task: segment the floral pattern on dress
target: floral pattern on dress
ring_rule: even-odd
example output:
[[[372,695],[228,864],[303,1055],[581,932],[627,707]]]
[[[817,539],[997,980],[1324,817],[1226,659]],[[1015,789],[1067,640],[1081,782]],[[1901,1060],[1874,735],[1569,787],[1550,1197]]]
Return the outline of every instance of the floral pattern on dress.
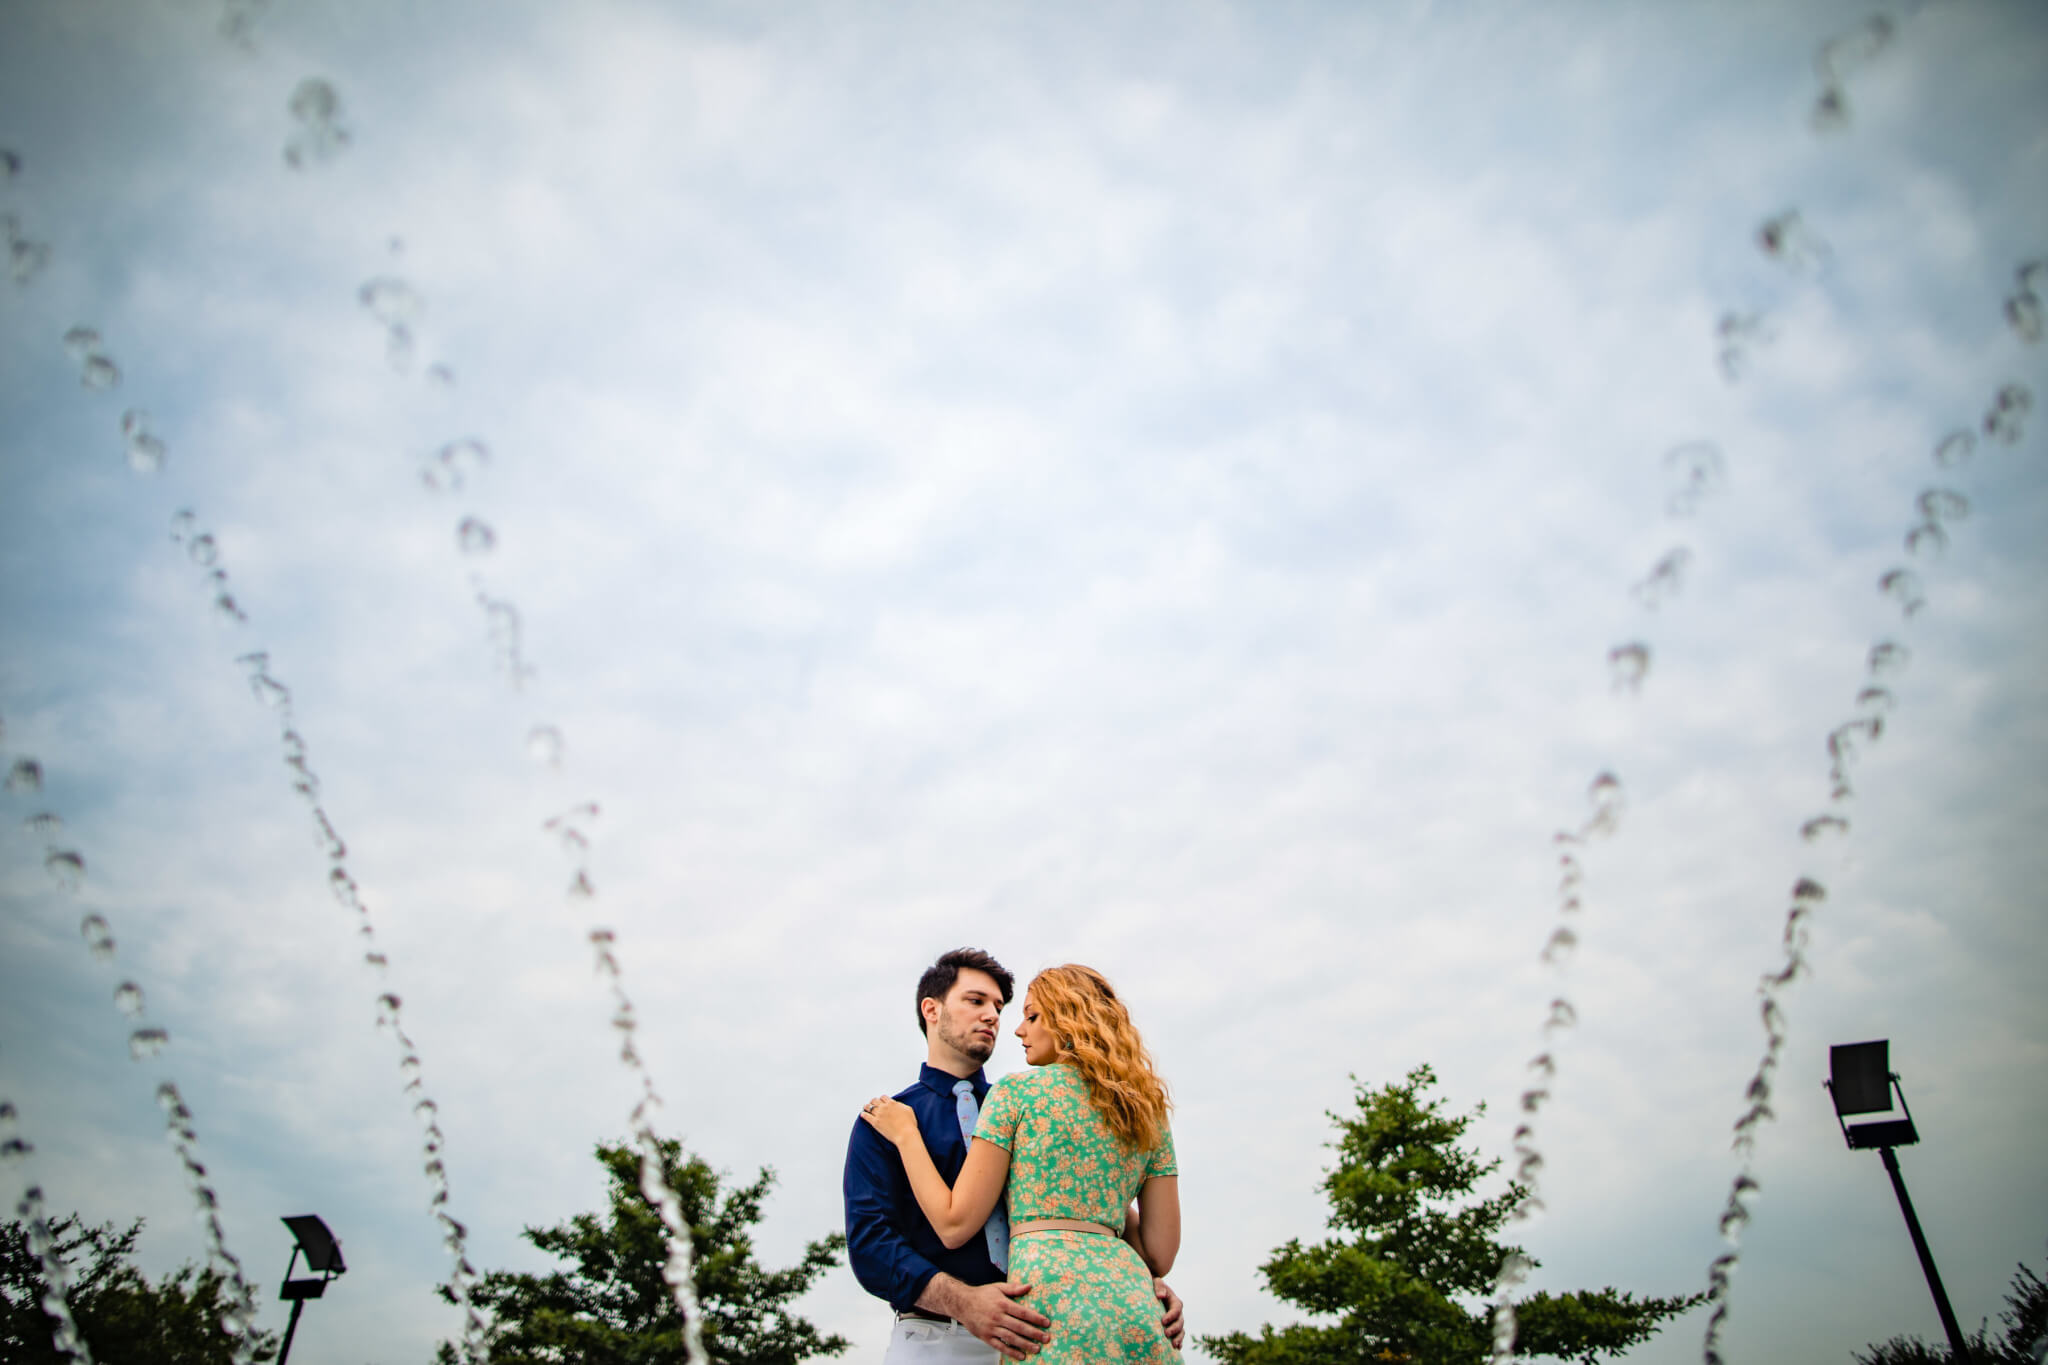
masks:
[[[1003,1078],[989,1092],[973,1135],[1009,1149],[1011,1158],[1005,1201],[1011,1225],[1038,1219],[1073,1219],[1099,1223],[1121,1231],[1129,1204],[1147,1178],[1178,1175],[1170,1130],[1151,1151],[1127,1152],[1092,1105],[1084,1079],[1072,1065],[1056,1064]],[[1135,1250],[1119,1238],[1070,1230],[1013,1234],[1007,1279],[1033,1286],[1030,1302],[1053,1321],[1048,1340],[1035,1365],[1069,1365],[1105,1361],[1168,1365],[1181,1360],[1160,1328],[1161,1309],[1149,1271]]]

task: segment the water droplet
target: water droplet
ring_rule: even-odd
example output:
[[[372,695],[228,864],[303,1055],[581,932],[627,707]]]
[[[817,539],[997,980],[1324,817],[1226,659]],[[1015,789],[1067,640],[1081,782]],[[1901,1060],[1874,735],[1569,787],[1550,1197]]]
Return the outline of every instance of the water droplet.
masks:
[[[81,381],[84,387],[98,391],[108,390],[118,385],[121,376],[117,366],[104,355],[93,355],[85,361],[82,368]]]
[[[1632,595],[1645,607],[1654,610],[1665,601],[1679,593],[1683,586],[1684,577],[1692,558],[1691,552],[1686,546],[1675,547],[1660,558],[1645,577],[1631,588]]]
[[[451,367],[443,363],[437,363],[428,367],[425,373],[426,380],[433,386],[445,389],[454,387],[456,381],[454,372]]]
[[[63,336],[62,343],[67,354],[74,360],[82,364],[91,357],[99,353],[101,344],[101,336],[95,329],[82,325],[71,327]]]
[[[1970,503],[1963,494],[1950,489],[1930,488],[1920,493],[1916,500],[1916,507],[1924,519],[1930,522],[1958,521],[1967,518],[1970,512]]]
[[[2039,342],[2043,334],[2043,315],[2040,299],[2033,292],[2024,290],[2009,297],[2005,304],[2005,313],[2010,327],[2022,340],[2030,344]]]
[[[1561,965],[1569,961],[1578,946],[1578,938],[1575,932],[1568,928],[1560,927],[1553,932],[1541,953],[1541,961],[1551,965]]]
[[[1803,823],[1800,829],[1801,838],[1808,842],[1816,842],[1825,838],[1844,836],[1850,828],[1847,820],[1833,814],[1824,814],[1812,818]]]
[[[83,884],[85,871],[84,860],[80,854],[71,850],[52,850],[45,856],[45,869],[60,890],[75,894]]]
[[[1548,1015],[1542,1029],[1547,1034],[1554,1031],[1574,1027],[1577,1022],[1576,1010],[1569,1002],[1558,997],[1551,1002]]]
[[[2024,417],[2031,411],[2033,397],[2030,389],[2020,384],[2006,384],[1996,393],[1992,407],[1983,418],[1982,429],[1987,436],[2008,445],[2017,444],[2022,434]]]
[[[219,556],[218,544],[213,534],[207,533],[192,538],[187,545],[188,556],[194,564],[204,567],[210,567],[216,564]]]
[[[1947,533],[1939,524],[1930,521],[1912,527],[1905,536],[1903,544],[1907,553],[1919,558],[1934,558],[1945,552],[1949,539]]]
[[[111,959],[115,951],[115,943],[109,923],[104,916],[94,913],[83,917],[80,924],[81,936],[93,958],[103,961]]]
[[[324,123],[333,120],[339,114],[340,104],[338,95],[330,84],[316,78],[310,78],[301,82],[289,100],[288,108],[293,117],[303,123]]]
[[[1612,772],[1601,772],[1589,785],[1588,798],[1594,808],[1594,813],[1580,829],[1585,838],[1599,838],[1612,834],[1617,826],[1625,802],[1621,781]]]
[[[338,862],[345,857],[346,847],[325,812],[316,808],[313,813],[315,828],[315,844],[329,860]]]
[[[131,1032],[129,1040],[130,1058],[137,1061],[157,1057],[169,1041],[168,1032],[162,1028],[151,1026],[137,1029]]]
[[[595,896],[595,888],[585,870],[579,869],[576,873],[567,889],[565,894],[572,899],[589,899]]]
[[[1890,641],[1885,641],[1873,646],[1868,657],[1868,671],[1873,676],[1894,675],[1904,670],[1911,660],[1911,652],[1906,646]]]
[[[551,725],[542,724],[531,727],[526,740],[526,751],[529,757],[552,768],[560,768],[564,750],[564,739],[559,729]]]
[[[1665,468],[1675,477],[1676,487],[1667,502],[1667,512],[1674,516],[1691,516],[1697,509],[1700,501],[1721,491],[1726,483],[1726,463],[1718,446],[1708,441],[1691,441],[1672,447],[1664,456]]]
[[[1776,337],[1775,327],[1766,314],[1729,312],[1722,315],[1717,324],[1716,335],[1720,347],[1718,358],[1724,380],[1735,383],[1746,371],[1750,352],[1773,342]]]
[[[430,490],[438,492],[458,491],[464,487],[467,479],[479,475],[489,463],[490,455],[488,448],[480,441],[472,438],[445,443],[422,468],[422,480]]]
[[[380,322],[388,327],[408,325],[423,307],[423,299],[405,280],[392,276],[378,276],[364,283],[358,290],[359,302]]]
[[[1816,55],[1815,68],[1825,82],[1836,82],[1868,63],[1888,46],[1895,32],[1894,21],[1885,14],[1876,14],[1849,30],[1824,43]]]
[[[481,555],[490,553],[495,548],[496,534],[490,526],[478,519],[472,517],[463,519],[458,528],[457,538],[460,551],[468,555]]]
[[[386,993],[379,996],[377,1000],[377,1022],[380,1028],[398,1023],[402,1004],[401,998],[395,994]]]
[[[50,249],[46,243],[23,238],[10,233],[8,242],[9,274],[16,285],[26,285],[46,268],[50,257]]]
[[[0,1161],[16,1162],[25,1158],[33,1152],[33,1147],[26,1140],[16,1137],[10,1137],[0,1142]]]
[[[1639,641],[1613,647],[1608,653],[1608,663],[1612,691],[1638,693],[1650,663],[1650,649]]]
[[[1943,468],[1951,468],[1966,462],[1975,451],[1976,439],[1974,433],[1968,430],[1959,429],[1949,433],[1938,442],[1933,453],[1934,464]]]
[[[1878,582],[1880,592],[1899,603],[1905,616],[1910,618],[1926,605],[1919,576],[1911,570],[1903,568],[1895,568],[1882,575]]]
[[[343,867],[335,867],[330,871],[329,878],[330,891],[338,902],[346,908],[362,910],[357,884]]]
[[[20,155],[11,149],[0,147],[0,180],[11,180],[20,174],[23,168],[23,161]]]
[[[1826,898],[1826,889],[1812,878],[1802,877],[1795,883],[1791,894],[1795,903],[1818,903]]]
[[[1867,686],[1857,693],[1856,705],[1877,714],[1886,714],[1895,706],[1895,695],[1888,689],[1877,686]]]
[[[127,449],[127,458],[131,469],[138,474],[153,474],[160,472],[167,452],[164,443],[153,434],[145,433],[129,441]]]
[[[24,828],[39,838],[48,838],[61,831],[63,824],[61,817],[53,812],[43,811],[28,817],[24,822]]]
[[[387,363],[393,370],[401,374],[409,372],[415,356],[415,344],[413,334],[409,326],[402,324],[393,324],[387,328],[386,349]]]
[[[134,981],[124,981],[114,989],[114,1003],[121,1013],[130,1018],[139,1018],[144,1012],[145,1003],[142,988]]]
[[[183,508],[173,514],[170,523],[170,534],[173,543],[183,543],[196,526],[196,515],[190,508]]]
[[[269,708],[280,711],[288,711],[291,704],[291,694],[289,689],[266,674],[259,674],[250,680],[251,689],[256,698]]]
[[[5,790],[11,793],[33,793],[41,791],[43,784],[43,771],[39,762],[32,758],[20,758],[14,762],[5,781]]]
[[[1877,716],[1869,716],[1837,726],[1826,738],[1826,748],[1830,757],[1838,766],[1845,765],[1856,758],[1863,743],[1876,741],[1882,737],[1882,719]]]
[[[214,613],[223,620],[232,624],[245,624],[249,618],[239,606],[235,598],[230,594],[223,592],[216,595],[213,604]]]
[[[1760,224],[1757,234],[1758,244],[1765,254],[1794,269],[1803,269],[1824,264],[1831,251],[1827,244],[1807,227],[1797,210],[1787,211]]]
[[[308,78],[298,85],[288,103],[288,110],[301,126],[287,142],[284,154],[287,163],[295,169],[334,157],[349,144],[349,133],[340,122],[341,99],[331,84],[318,78]]]

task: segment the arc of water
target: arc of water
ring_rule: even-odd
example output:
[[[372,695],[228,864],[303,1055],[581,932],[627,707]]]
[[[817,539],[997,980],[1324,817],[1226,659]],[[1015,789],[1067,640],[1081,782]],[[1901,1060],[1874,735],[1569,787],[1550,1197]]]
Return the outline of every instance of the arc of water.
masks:
[[[1523,1224],[1544,1210],[1540,1182],[1545,1159],[1538,1140],[1539,1115],[1553,1095],[1564,1033],[1576,1026],[1577,1013],[1561,980],[1578,947],[1585,869],[1580,853],[1587,845],[1616,835],[1626,805],[1622,782],[1612,771],[1601,771],[1586,789],[1591,812],[1578,826],[1555,833],[1552,845],[1559,850],[1555,922],[1540,953],[1540,961],[1559,978],[1558,992],[1550,1002],[1540,1029],[1540,1048],[1526,1066],[1533,1079],[1518,1099],[1521,1116],[1513,1136],[1517,1184],[1522,1191],[1509,1217]],[[1719,446],[1710,441],[1692,440],[1670,448],[1662,460],[1674,486],[1665,503],[1665,515],[1676,520],[1693,517],[1703,502],[1725,490],[1728,468]],[[1512,1294],[1525,1282],[1533,1264],[1519,1248],[1508,1253],[1496,1271],[1491,1296],[1492,1362],[1502,1365],[1513,1358],[1519,1328]],[[1628,592],[1646,610],[1654,611],[1681,592],[1693,556],[1689,546],[1679,545],[1668,550]],[[1632,640],[1611,648],[1607,656],[1613,690],[1633,694],[1641,689],[1654,653],[1646,640]]]
[[[658,1212],[667,1236],[664,1276],[682,1322],[686,1359],[693,1365],[710,1365],[702,1338],[702,1314],[695,1287],[693,1238],[677,1195],[666,1180],[660,1156],[660,1138],[652,1117],[663,1104],[636,1043],[637,1015],[623,984],[614,929],[598,925],[587,932],[613,1005],[611,1027],[620,1035],[620,1058],[641,1089],[628,1121],[639,1157],[641,1191]],[[525,649],[522,618],[516,603],[492,594],[479,571],[469,574],[470,591],[483,612],[496,667],[512,690],[519,691],[536,675]],[[588,903],[598,894],[589,866],[590,824],[602,814],[599,802],[585,798],[543,822],[542,833],[571,859],[573,870],[565,894],[570,903]],[[357,302],[386,330],[387,354],[413,345],[411,322],[426,306],[420,291],[399,276],[379,275],[357,289]],[[442,442],[420,466],[420,481],[430,495],[455,494],[469,490],[492,465],[491,448],[482,438],[467,436]],[[494,553],[500,540],[497,530],[472,512],[457,513],[454,541],[459,555],[474,562]],[[523,739],[527,752],[559,777],[563,766],[564,737],[555,725],[536,721]]]
[[[59,1356],[81,1365],[93,1365],[93,1357],[78,1328],[68,1302],[71,1280],[70,1270],[59,1252],[56,1236],[47,1218],[44,1192],[38,1184],[29,1183],[15,1206],[16,1217],[24,1224],[30,1249],[36,1256],[43,1275],[44,1291],[38,1305],[51,1320],[52,1343]],[[12,1162],[26,1160],[34,1148],[17,1134],[16,1109],[11,1101],[0,1099],[0,1131],[8,1135],[0,1140],[0,1158]]]
[[[253,1359],[257,1304],[255,1291],[246,1279],[240,1259],[230,1249],[218,1215],[219,1199],[197,1154],[197,1136],[190,1113],[172,1082],[166,1079],[157,1089],[157,1098],[167,1115],[167,1134],[178,1157],[205,1241],[209,1266],[222,1274],[230,1289],[220,1326],[234,1340],[234,1359],[241,1365]],[[159,1056],[170,1040],[166,1030],[147,1021],[145,992],[133,978],[123,978],[113,991],[114,1006],[132,1024],[128,1041],[131,1058],[138,1061]],[[63,827],[58,813],[44,809],[23,822],[26,829],[44,839],[44,862],[58,888],[73,896],[81,893],[85,866],[83,855],[74,849],[60,848],[49,838]],[[90,911],[81,920],[80,929],[86,948],[97,962],[112,964],[117,945],[106,916]],[[7,789],[16,794],[41,792],[45,778],[43,765],[37,759],[20,757],[11,765]]]
[[[1783,995],[1810,968],[1806,954],[1811,920],[1827,897],[1826,887],[1812,875],[1802,875],[1794,882],[1781,934],[1782,960],[1758,980],[1758,1014],[1766,1045],[1743,1093],[1744,1106],[1733,1126],[1733,1149],[1741,1159],[1716,1226],[1727,1247],[1707,1267],[1707,1301],[1711,1306],[1702,1342],[1702,1365],[1724,1365],[1720,1341],[1731,1313],[1732,1273],[1739,1262],[1741,1237],[1752,1217],[1751,1204],[1762,1189],[1754,1168],[1761,1127],[1776,1119],[1770,1102],[1788,1031]],[[1883,639],[1870,646],[1851,718],[1837,725],[1826,737],[1830,809],[1805,820],[1798,829],[1804,843],[1845,838],[1852,827],[1842,808],[1855,796],[1849,770],[1864,749],[1882,738],[1896,697],[1887,683],[1911,662],[1911,649],[1895,639]],[[1925,489],[1913,502],[1918,521],[1906,534],[1908,552],[1937,552],[1949,542],[1945,527],[1968,517],[1971,504],[1966,494],[1952,487]],[[1926,606],[1918,575],[1892,568],[1879,579],[1878,590],[1898,603],[1908,623]],[[1938,470],[1953,471],[1969,459],[1977,442],[1966,428],[1939,438],[1930,457]],[[1988,434],[1997,419],[2029,409],[2032,395],[2021,385],[2007,384],[1999,390],[1983,423]]]

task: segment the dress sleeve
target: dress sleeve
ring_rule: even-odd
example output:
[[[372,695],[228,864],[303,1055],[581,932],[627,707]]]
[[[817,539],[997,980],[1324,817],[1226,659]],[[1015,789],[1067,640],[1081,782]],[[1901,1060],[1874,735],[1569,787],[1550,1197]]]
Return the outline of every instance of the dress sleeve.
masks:
[[[1170,1129],[1164,1129],[1160,1141],[1149,1154],[1144,1174],[1144,1179],[1178,1176],[1177,1161],[1173,1139]]]
[[[1016,1127],[1022,1115],[1023,1103],[1016,1077],[1007,1075],[990,1088],[972,1136],[1013,1151]]]

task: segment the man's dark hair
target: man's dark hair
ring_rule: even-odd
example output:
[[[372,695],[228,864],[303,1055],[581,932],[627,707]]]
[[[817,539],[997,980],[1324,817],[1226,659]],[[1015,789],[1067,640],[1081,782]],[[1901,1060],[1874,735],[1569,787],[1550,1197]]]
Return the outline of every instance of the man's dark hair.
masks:
[[[945,953],[923,973],[917,988],[916,1004],[918,1024],[922,1034],[928,1029],[921,1008],[923,999],[930,998],[943,1002],[955,984],[961,969],[979,970],[994,979],[1000,990],[1004,1007],[1010,1002],[1014,986],[1014,976],[990,954],[980,949],[960,948]]]

